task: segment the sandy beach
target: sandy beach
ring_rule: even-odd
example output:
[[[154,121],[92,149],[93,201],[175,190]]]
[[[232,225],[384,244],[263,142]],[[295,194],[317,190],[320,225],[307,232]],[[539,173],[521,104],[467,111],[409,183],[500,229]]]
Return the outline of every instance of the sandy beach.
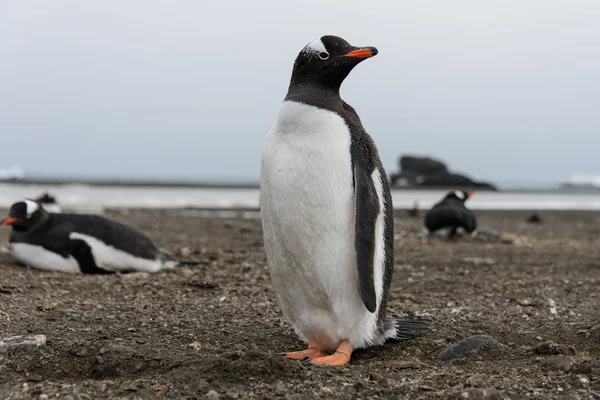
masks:
[[[399,210],[396,217],[395,266],[389,310],[398,317],[424,316],[433,319],[432,329],[416,339],[355,352],[349,365],[337,369],[284,359],[279,353],[304,347],[279,312],[269,280],[259,219],[212,218],[178,210],[111,211],[108,216],[145,232],[165,251],[180,258],[202,260],[204,264],[155,274],[73,275],[43,272],[18,266],[7,252],[9,229],[0,229],[0,337],[46,335],[45,346],[0,349],[0,399],[136,399],[161,398],[262,399],[360,398],[579,399],[600,399],[600,213],[589,211],[543,211],[544,224],[525,224],[526,211],[477,211],[481,236],[456,240],[426,239],[421,234],[421,218],[410,218]],[[476,335],[488,335],[496,340],[453,361],[438,361],[438,353],[458,341]]]

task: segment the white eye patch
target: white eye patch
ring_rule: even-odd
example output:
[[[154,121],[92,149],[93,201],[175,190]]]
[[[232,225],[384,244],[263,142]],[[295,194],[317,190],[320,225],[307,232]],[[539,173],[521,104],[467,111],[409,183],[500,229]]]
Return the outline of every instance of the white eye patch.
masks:
[[[26,207],[27,217],[29,217],[39,209],[39,204],[34,201],[27,199],[24,200]]]
[[[459,191],[454,191],[454,193],[460,200],[464,200],[465,198],[465,196],[463,192]]]
[[[307,45],[305,47],[303,50],[305,53],[312,54],[328,53],[327,48],[326,50],[325,46],[321,40],[322,39],[315,39]]]

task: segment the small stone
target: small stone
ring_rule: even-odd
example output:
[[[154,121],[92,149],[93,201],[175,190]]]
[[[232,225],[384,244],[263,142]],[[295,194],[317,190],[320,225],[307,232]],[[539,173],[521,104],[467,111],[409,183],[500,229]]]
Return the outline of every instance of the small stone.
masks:
[[[28,375],[26,378],[27,381],[34,382],[40,382],[44,380],[42,376],[35,374],[31,374],[33,375]]]
[[[220,397],[219,393],[217,391],[213,390],[209,390],[205,395],[206,398],[209,399],[219,399]]]
[[[95,360],[96,362],[96,363],[100,364],[104,364],[104,360],[103,357],[99,356],[97,356]]]
[[[365,388],[365,384],[361,381],[357,381],[353,386],[356,391],[359,391]]]
[[[56,308],[57,303],[53,303],[51,304],[41,304],[37,306],[36,307],[37,310],[42,311],[50,311]]]
[[[517,242],[518,238],[519,237],[515,234],[513,233],[503,233],[500,238],[500,242],[506,244],[514,244]]]
[[[455,395],[454,398],[462,399],[475,400],[502,400],[498,392],[495,388],[473,388],[462,391],[459,395]]]
[[[200,350],[202,347],[201,343],[197,341],[191,342],[188,346],[195,350]]]
[[[188,257],[190,256],[192,252],[190,248],[191,247],[185,246],[179,250],[179,253],[184,257]]]
[[[33,336],[16,336],[0,338],[0,351],[7,348],[28,347],[38,347],[46,345],[46,335],[35,335]]]
[[[466,257],[462,259],[463,262],[472,264],[477,265],[492,265],[496,264],[496,260],[490,257]]]
[[[560,370],[567,372],[571,371],[576,364],[576,362],[570,357],[561,356],[559,357],[553,357],[542,361],[541,365],[543,370],[549,370],[553,369]]]
[[[445,349],[438,353],[437,359],[441,361],[449,361],[459,359],[464,357],[471,353],[476,352],[481,347],[489,343],[489,344],[500,345],[493,337],[486,335],[475,335],[457,342],[445,348]]]
[[[576,350],[573,346],[562,344],[558,344],[554,342],[550,341],[546,341],[539,344],[535,347],[535,353],[539,355],[560,355],[571,356],[576,355]]]
[[[76,356],[81,357],[86,357],[87,355],[88,354],[86,349],[84,348],[85,349],[81,349],[75,353]]]
[[[160,384],[155,384],[150,387],[153,389],[153,390],[162,392],[166,392],[169,390],[169,386],[168,385]]]
[[[531,299],[527,298],[523,299],[518,299],[516,303],[524,307],[532,307],[536,305]]]

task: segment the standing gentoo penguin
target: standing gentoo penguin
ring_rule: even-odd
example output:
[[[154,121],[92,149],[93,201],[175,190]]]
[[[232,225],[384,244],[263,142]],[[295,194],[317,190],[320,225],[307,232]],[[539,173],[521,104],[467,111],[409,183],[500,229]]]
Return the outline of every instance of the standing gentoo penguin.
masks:
[[[308,350],[286,353],[290,359],[312,358],[314,364],[342,365],[348,362],[354,349],[383,344],[388,338],[406,339],[415,335],[424,323],[399,322],[386,315],[388,292],[393,270],[393,213],[388,181],[374,142],[364,129],[355,110],[342,100],[339,93],[340,86],[352,69],[362,61],[377,54],[375,47],[354,47],[341,38],[334,36],[324,36],[310,43],[299,53],[294,64],[290,86],[275,123],[266,139],[262,159],[261,182],[261,206],[265,248],[272,281],[282,312],[301,338],[308,343]]]
[[[474,232],[476,228],[476,220],[474,215],[465,205],[465,201],[473,195],[473,192],[455,191],[451,191],[438,203],[433,206],[427,213],[425,217],[425,227],[429,234],[437,234],[446,235],[451,239],[455,234],[459,228],[470,234]]]
[[[44,209],[50,213],[62,213],[62,207],[57,202],[55,197],[46,192],[35,199]]]
[[[161,252],[148,237],[132,228],[100,216],[79,214],[57,214],[49,213],[34,200],[27,199],[12,205],[8,218],[0,224],[13,227],[9,240],[11,254],[21,263],[43,270],[77,273],[106,273],[122,271],[156,272],[160,270],[173,268],[179,264],[194,264],[198,262],[180,262]]]

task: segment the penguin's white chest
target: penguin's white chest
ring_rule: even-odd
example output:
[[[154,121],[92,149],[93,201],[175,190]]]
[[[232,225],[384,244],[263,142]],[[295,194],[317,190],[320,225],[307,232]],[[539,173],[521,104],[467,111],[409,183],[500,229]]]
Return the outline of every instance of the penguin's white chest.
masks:
[[[275,125],[267,137],[262,158],[261,185],[261,207],[265,246],[272,280],[282,312],[302,337],[308,340],[315,339],[334,348],[340,340],[366,334],[355,330],[371,330],[374,323],[373,317],[364,306],[357,289],[357,275],[354,242],[354,196],[352,166],[350,151],[351,138],[349,130],[343,119],[333,112],[294,102],[284,102]],[[361,344],[357,339],[354,344],[358,348]]]
[[[45,249],[41,246],[18,242],[16,243],[11,243],[10,246],[11,253],[15,259],[24,264],[41,270],[62,272],[79,273],[80,269],[76,260],[71,256],[65,258],[58,254]]]

